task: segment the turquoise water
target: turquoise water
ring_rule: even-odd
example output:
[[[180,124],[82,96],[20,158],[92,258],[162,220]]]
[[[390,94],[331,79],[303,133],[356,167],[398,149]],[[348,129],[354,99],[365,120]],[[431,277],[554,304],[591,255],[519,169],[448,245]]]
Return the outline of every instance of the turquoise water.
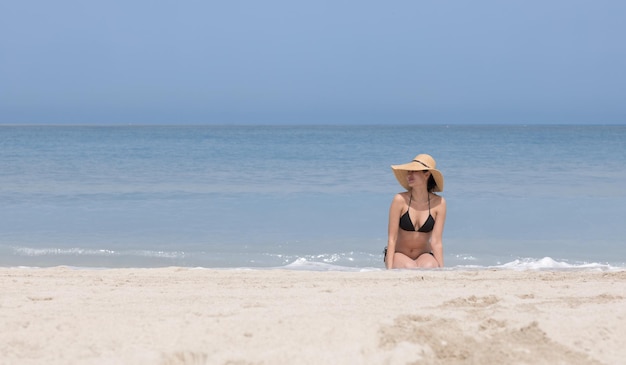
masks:
[[[624,267],[626,262],[626,126],[451,126],[122,126],[92,127],[70,126],[0,126],[0,266],[154,267],[174,265],[212,267],[277,267],[320,264],[346,268],[382,268],[382,250],[386,243],[387,213],[392,196],[401,190],[388,165],[407,162],[420,152],[433,154],[446,179],[444,195],[449,205],[444,240],[446,266],[575,265],[591,264]]]

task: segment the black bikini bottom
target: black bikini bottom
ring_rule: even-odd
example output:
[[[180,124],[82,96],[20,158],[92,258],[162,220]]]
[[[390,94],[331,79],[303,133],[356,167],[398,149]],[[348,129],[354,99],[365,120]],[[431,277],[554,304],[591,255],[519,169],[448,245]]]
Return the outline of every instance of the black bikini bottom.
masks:
[[[387,254],[387,247],[385,247],[383,251],[383,260],[384,262]],[[434,257],[434,254],[431,252],[429,252],[427,253]]]

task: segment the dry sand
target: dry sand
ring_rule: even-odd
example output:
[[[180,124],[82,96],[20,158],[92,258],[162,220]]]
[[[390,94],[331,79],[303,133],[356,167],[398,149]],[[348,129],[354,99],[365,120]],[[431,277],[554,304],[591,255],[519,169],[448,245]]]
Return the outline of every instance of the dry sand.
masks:
[[[60,267],[47,269],[0,268],[0,364],[341,364],[626,364],[626,272],[572,271],[519,271],[497,270],[463,271],[418,271],[326,272],[271,270],[216,270],[179,268],[141,269],[79,270]]]

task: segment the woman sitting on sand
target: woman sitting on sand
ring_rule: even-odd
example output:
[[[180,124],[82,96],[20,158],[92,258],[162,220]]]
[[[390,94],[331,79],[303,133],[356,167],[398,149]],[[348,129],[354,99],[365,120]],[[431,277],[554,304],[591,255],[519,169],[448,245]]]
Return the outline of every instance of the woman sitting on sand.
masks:
[[[446,203],[444,198],[433,193],[443,191],[444,179],[440,171],[436,170],[436,162],[429,154],[419,154],[411,162],[401,165],[391,165],[392,169],[398,181],[407,191],[395,195],[389,211],[388,244],[385,250],[385,262],[386,268],[429,268],[444,267],[443,256],[442,237],[446,215]]]

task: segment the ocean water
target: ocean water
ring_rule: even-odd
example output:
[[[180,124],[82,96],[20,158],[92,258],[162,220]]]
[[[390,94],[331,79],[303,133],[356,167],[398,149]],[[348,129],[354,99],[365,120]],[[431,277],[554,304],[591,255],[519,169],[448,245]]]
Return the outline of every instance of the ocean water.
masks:
[[[271,268],[360,270],[383,269],[382,250],[386,244],[387,215],[392,196],[402,190],[388,166],[409,161],[420,152],[432,154],[444,176],[448,214],[444,235],[445,264],[452,268],[626,268],[626,126],[404,126],[0,126],[0,266],[150,267],[173,266],[220,268]]]

